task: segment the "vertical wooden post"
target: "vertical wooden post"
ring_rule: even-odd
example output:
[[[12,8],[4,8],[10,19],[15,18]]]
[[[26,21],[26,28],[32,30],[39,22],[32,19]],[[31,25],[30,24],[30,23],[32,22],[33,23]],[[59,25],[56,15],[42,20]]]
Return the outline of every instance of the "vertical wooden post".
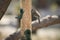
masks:
[[[24,36],[24,33],[27,29],[31,31],[32,27],[31,26],[31,9],[32,1],[30,0],[21,0],[20,3],[20,9],[21,7],[24,11],[24,12],[21,22],[21,35]]]

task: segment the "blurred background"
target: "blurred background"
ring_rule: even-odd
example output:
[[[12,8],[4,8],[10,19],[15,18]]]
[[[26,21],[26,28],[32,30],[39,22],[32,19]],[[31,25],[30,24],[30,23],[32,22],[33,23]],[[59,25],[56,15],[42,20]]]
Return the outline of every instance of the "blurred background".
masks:
[[[20,7],[20,0],[12,0],[7,10],[4,15],[0,21],[0,40],[3,40],[7,37],[15,32],[16,32],[17,28],[19,23],[17,18],[16,18],[19,13]]]
[[[16,18],[20,12],[19,13],[20,9],[20,2],[19,4],[20,0],[12,0],[4,16],[3,17],[0,21],[0,40],[5,40],[5,38],[14,33],[15,31],[16,33],[16,31],[19,26],[19,22],[17,18]],[[32,0],[32,7],[34,7],[38,10],[41,15],[40,19],[47,16],[48,15],[52,16],[55,15],[60,16],[60,0],[56,1],[58,0]],[[32,40],[60,40],[60,24],[54,24],[56,25],[51,25],[45,28],[46,27],[38,29],[35,34],[32,35]],[[32,19],[35,20],[37,19]],[[33,13],[33,15],[34,15],[34,14]],[[33,18],[34,18],[34,17],[33,16]]]

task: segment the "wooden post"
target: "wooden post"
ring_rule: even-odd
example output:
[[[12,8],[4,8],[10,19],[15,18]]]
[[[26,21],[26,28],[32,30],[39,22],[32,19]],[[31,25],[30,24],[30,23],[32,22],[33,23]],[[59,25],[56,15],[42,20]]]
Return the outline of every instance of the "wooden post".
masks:
[[[24,12],[21,22],[21,36],[24,36],[24,32],[27,30],[30,30],[30,32],[32,28],[31,25],[31,4],[32,6],[31,2],[32,4],[31,0],[20,0],[20,9],[21,7],[24,11]]]

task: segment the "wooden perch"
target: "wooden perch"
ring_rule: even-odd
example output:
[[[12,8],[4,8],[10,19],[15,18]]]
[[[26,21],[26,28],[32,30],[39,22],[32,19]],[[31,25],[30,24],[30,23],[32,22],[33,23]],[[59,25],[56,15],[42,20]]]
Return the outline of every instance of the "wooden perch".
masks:
[[[0,20],[2,18],[6,11],[11,1],[12,0],[0,0]]]

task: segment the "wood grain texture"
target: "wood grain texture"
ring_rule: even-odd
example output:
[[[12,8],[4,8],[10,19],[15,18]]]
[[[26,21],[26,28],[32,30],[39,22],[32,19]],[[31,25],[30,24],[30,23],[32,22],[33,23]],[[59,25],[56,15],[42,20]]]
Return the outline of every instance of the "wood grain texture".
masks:
[[[6,11],[11,1],[12,0],[0,0],[0,20],[2,18]]]
[[[22,3],[21,8],[23,8],[24,12],[23,17],[21,21],[21,25],[22,23],[21,28],[21,34],[24,35],[24,31],[28,29],[31,30],[32,26],[31,28],[31,4],[32,6],[31,2],[33,1],[29,0],[22,0],[21,3],[22,1],[21,5]]]

